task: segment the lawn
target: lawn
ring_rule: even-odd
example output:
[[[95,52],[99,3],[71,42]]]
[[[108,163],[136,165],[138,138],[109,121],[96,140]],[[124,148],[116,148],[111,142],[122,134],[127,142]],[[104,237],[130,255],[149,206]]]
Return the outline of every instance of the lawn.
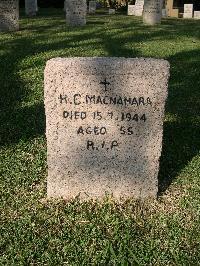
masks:
[[[200,152],[200,20],[164,19],[159,27],[143,26],[141,18],[129,17],[121,14],[114,16],[102,15],[89,16],[87,26],[75,29],[66,27],[62,9],[41,10],[37,18],[27,19],[22,13],[19,32],[0,34],[0,150],[1,202],[1,218],[0,265],[150,265],[200,265]],[[44,106],[43,101],[43,72],[47,60],[57,56],[64,57],[86,56],[137,57],[153,57],[167,59],[171,65],[171,74],[164,126],[163,150],[160,164],[158,200],[143,202],[131,200],[119,204],[108,198],[103,202],[94,202],[81,203],[76,199],[70,202],[46,200],[46,178],[47,174]]]

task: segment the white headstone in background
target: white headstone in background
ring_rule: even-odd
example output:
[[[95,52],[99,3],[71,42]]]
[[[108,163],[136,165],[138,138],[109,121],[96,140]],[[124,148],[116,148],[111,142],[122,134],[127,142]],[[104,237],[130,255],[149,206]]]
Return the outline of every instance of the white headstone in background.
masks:
[[[128,5],[128,10],[127,15],[135,15],[135,5]]]
[[[184,4],[184,12],[183,17],[186,18],[193,18],[193,4]]]
[[[89,14],[95,14],[96,10],[96,1],[89,1]]]
[[[144,4],[144,0],[136,0],[135,5],[135,16],[142,16],[143,12]]]
[[[144,23],[149,25],[153,25],[157,24],[161,22],[161,15],[162,17],[161,11],[162,7],[161,5],[161,1],[159,0],[145,0],[143,15],[143,21]]]
[[[19,4],[18,0],[0,0],[0,32],[7,31],[17,31],[19,28]]]
[[[194,19],[200,19],[200,11],[194,11]]]
[[[165,104],[167,93],[167,87],[169,75],[169,64],[166,60],[150,59],[102,58],[56,58],[48,61],[45,70],[45,103],[48,171],[47,189],[48,197],[63,197],[69,199],[78,196],[82,199],[101,198],[109,194],[113,195],[116,199],[135,197],[135,198],[156,197],[158,189],[158,182],[159,160],[162,148],[163,125]]]
[[[25,0],[25,11],[27,16],[35,16],[38,10],[37,1],[38,0]]]
[[[66,7],[66,19],[67,23],[71,26],[82,26],[86,24],[86,23],[87,5],[86,0],[67,0],[65,1]]]

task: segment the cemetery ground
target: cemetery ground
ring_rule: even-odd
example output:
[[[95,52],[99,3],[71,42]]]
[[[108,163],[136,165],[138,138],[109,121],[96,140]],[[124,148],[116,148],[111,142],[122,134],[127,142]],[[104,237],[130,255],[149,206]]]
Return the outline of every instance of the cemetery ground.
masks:
[[[87,26],[80,28],[66,28],[63,12],[58,10],[41,10],[37,17],[29,19],[22,15],[20,22],[20,32],[0,34],[0,84],[1,96],[0,135],[1,215],[1,252],[0,265],[7,265],[196,265],[200,265],[199,245],[200,241],[200,211],[199,207],[200,177],[200,61],[200,22],[194,20],[164,19],[161,25],[155,27],[143,26],[141,18],[129,17],[124,15],[110,16],[101,14],[89,16]],[[171,65],[171,74],[164,126],[163,150],[160,164],[158,200],[150,200],[143,202],[131,200],[119,204],[108,198],[103,202],[80,203],[78,198],[70,202],[46,200],[46,178],[47,174],[44,106],[43,101],[43,72],[47,60],[57,56],[64,57],[87,56],[135,57],[151,57],[167,59]]]

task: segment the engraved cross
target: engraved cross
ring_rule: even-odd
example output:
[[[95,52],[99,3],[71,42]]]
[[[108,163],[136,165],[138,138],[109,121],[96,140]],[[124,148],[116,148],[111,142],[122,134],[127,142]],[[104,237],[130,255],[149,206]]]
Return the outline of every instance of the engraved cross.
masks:
[[[105,86],[105,93],[107,90],[107,85],[110,85],[110,82],[107,82],[106,77],[105,80],[100,82],[100,84]]]

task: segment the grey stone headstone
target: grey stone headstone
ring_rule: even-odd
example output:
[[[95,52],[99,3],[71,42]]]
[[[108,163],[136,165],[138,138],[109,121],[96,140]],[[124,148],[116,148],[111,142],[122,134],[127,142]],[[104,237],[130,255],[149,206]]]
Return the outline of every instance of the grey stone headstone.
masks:
[[[143,17],[143,21],[144,23],[149,25],[153,25],[157,24],[161,22],[162,13],[161,12],[162,7],[161,5],[161,1],[159,0],[145,0],[144,5]]]
[[[25,0],[25,9],[26,15],[32,17],[30,16],[35,16],[38,10],[37,1],[38,0]]]
[[[200,11],[194,11],[194,19],[200,19]]]
[[[144,4],[144,0],[136,0],[135,5],[135,16],[142,16],[143,12]]]
[[[71,26],[83,26],[86,24],[86,20],[87,6],[86,0],[65,0],[66,8],[66,19],[67,23]]]
[[[18,0],[0,0],[0,32],[7,31],[17,31],[19,28],[19,4]]]
[[[165,18],[167,17],[167,9],[162,9],[162,17]]]
[[[133,197],[137,198],[156,197],[158,186],[159,159],[161,154],[162,144],[164,112],[165,103],[167,96],[167,87],[169,75],[169,64],[166,60],[148,59],[104,58],[56,58],[48,61],[45,70],[45,101],[48,173],[47,188],[48,197],[63,197],[67,199],[73,198],[79,195],[81,199],[100,198],[104,197],[105,193],[112,194],[116,199]]]
[[[35,0],[36,10],[37,13],[38,11],[38,0]]]
[[[184,4],[184,12],[183,17],[186,18],[193,18],[193,4]]]
[[[89,1],[89,14],[95,14],[96,10],[96,1]]]
[[[109,15],[115,14],[115,9],[108,8],[110,9],[108,11]]]
[[[127,15],[135,15],[135,5],[128,5],[128,10]]]

